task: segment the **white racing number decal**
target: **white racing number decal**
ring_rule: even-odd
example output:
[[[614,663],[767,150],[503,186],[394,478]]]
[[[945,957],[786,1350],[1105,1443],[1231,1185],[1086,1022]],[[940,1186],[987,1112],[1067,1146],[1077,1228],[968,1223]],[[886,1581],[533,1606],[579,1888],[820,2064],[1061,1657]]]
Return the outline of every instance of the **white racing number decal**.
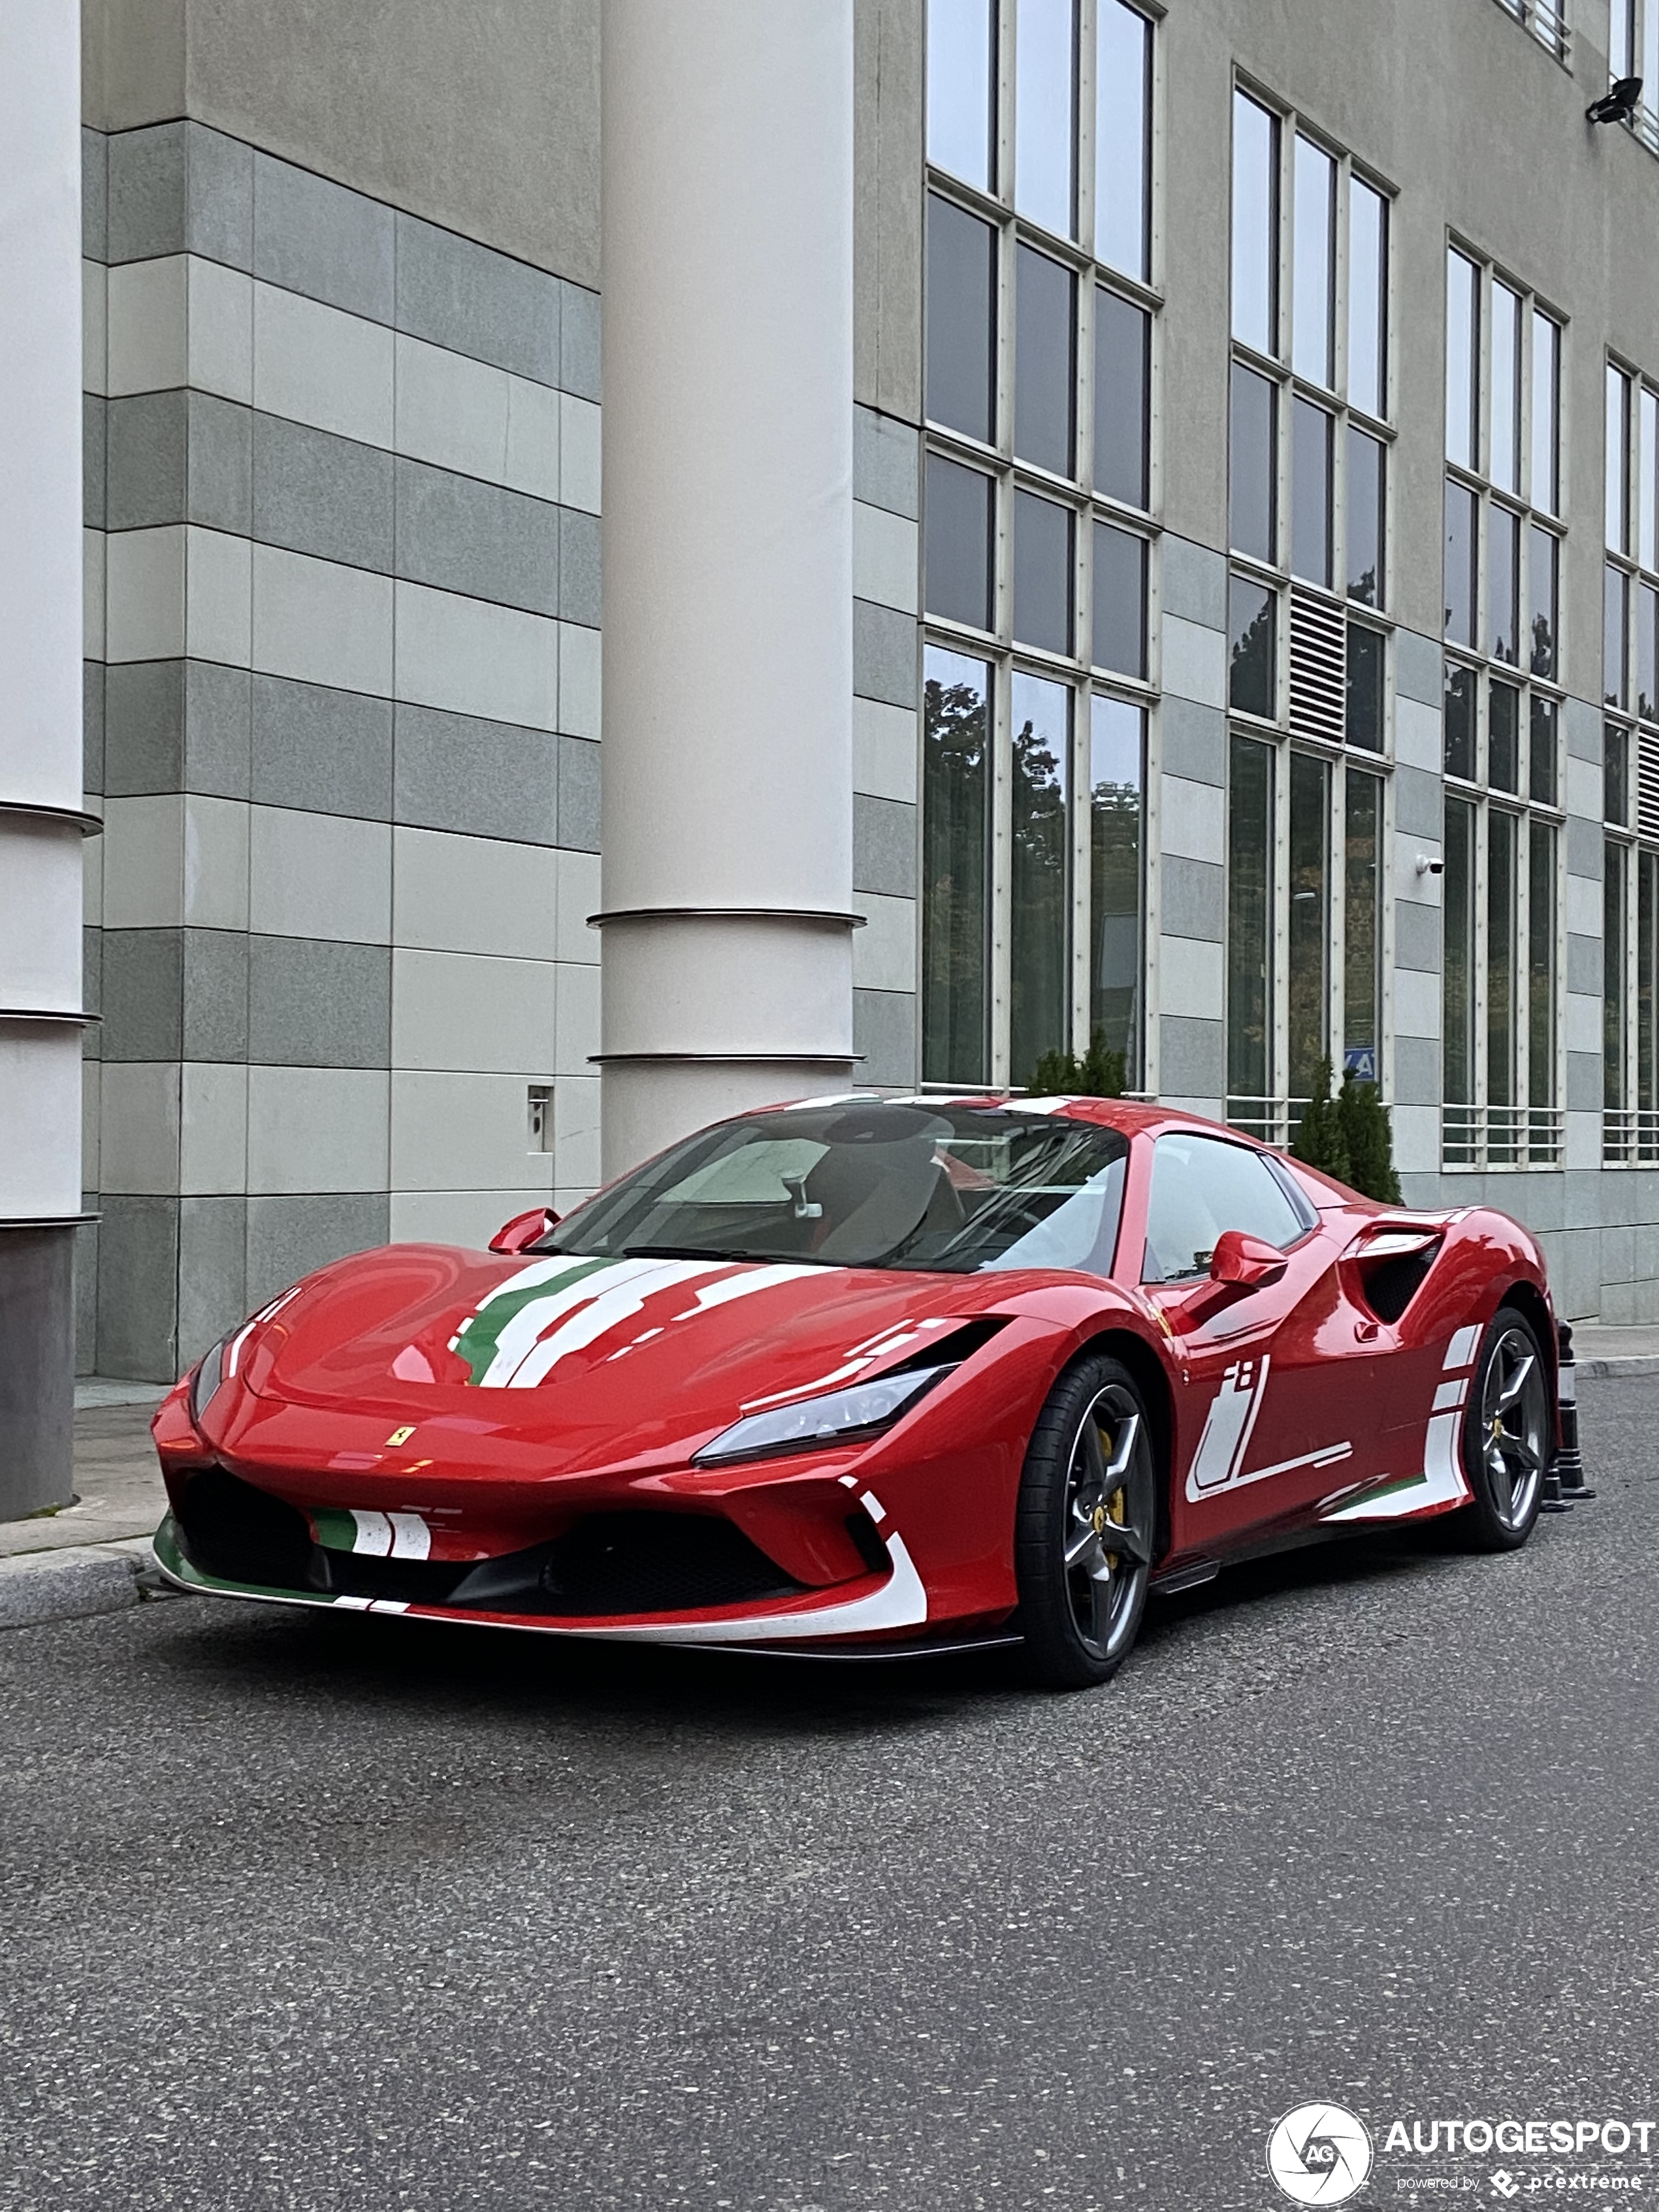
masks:
[[[1243,1359],[1234,1362],[1224,1371],[1219,1390],[1211,1405],[1187,1479],[1186,1495],[1193,1502],[1231,1486],[1238,1474],[1265,1392],[1271,1357],[1264,1354],[1259,1360]]]

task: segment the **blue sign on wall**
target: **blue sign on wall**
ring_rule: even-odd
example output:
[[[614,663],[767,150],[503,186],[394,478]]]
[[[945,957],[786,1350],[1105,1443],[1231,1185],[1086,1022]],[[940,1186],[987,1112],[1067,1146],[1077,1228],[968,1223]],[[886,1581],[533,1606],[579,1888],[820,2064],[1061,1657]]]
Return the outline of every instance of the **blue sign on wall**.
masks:
[[[1377,1081],[1376,1049],[1374,1046],[1347,1047],[1344,1055],[1344,1072],[1358,1082],[1374,1084]]]

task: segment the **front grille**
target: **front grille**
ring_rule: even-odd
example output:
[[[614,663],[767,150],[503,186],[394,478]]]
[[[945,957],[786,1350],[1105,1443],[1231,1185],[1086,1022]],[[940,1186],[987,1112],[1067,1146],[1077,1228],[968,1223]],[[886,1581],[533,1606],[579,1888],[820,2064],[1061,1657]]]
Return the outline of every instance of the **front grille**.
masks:
[[[218,1468],[192,1476],[185,1488],[174,1516],[186,1558],[204,1573],[222,1579],[279,1588],[304,1589],[313,1586],[309,1579],[314,1547],[306,1516],[290,1504]]]
[[[612,1614],[686,1611],[791,1595],[802,1589],[732,1523],[718,1516],[660,1512],[624,1513],[589,1516],[550,1547],[540,1579],[545,1602],[552,1610],[574,1615]]]

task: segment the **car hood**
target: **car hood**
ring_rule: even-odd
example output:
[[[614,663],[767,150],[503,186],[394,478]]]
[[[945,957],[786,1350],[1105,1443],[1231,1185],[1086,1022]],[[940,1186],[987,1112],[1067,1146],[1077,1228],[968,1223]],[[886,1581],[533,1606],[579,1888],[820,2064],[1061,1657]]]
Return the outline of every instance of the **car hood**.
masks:
[[[660,1259],[595,1260],[555,1255],[504,1259],[446,1248],[403,1245],[338,1263],[304,1284],[253,1334],[240,1366],[241,1381],[260,1400],[425,1423],[441,1414],[447,1427],[546,1440],[565,1466],[678,1453],[765,1403],[833,1389],[945,1342],[957,1326],[1056,1279],[1028,1274],[930,1275],[826,1267]]]

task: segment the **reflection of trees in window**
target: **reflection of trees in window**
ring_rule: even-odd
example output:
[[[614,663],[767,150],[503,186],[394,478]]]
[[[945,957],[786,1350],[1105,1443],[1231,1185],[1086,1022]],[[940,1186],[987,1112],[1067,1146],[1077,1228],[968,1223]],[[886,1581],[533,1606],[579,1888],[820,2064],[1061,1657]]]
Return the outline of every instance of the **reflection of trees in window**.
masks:
[[[1097,780],[1091,790],[1091,846],[1092,1000],[1090,1030],[1103,1030],[1108,1048],[1124,1055],[1129,1087],[1138,1084],[1141,971],[1139,938],[1141,799],[1139,784]]]
[[[1226,1042],[1229,1095],[1258,1099],[1269,1095],[1269,1028],[1272,892],[1273,757],[1268,746],[1236,737],[1231,744],[1228,819],[1228,893]]]
[[[1010,1068],[1018,1082],[1042,1055],[1069,1042],[1069,994],[1066,955],[1068,910],[1067,823],[1066,754],[1068,693],[1060,686],[1017,675],[1014,680],[1016,718],[1023,708],[1022,690],[1037,696],[1013,734],[1012,746],[1012,940]]]
[[[1294,752],[1290,765],[1288,998],[1289,1091],[1297,1097],[1311,1095],[1316,1066],[1327,1052],[1327,952],[1328,808],[1327,763],[1310,756]]]
[[[985,1009],[987,996],[989,745],[986,668],[963,657],[929,650],[924,696],[922,919],[922,1065],[925,1080],[981,1083],[988,1075]]]
[[[1231,665],[1229,701],[1236,709],[1272,720],[1275,708],[1274,687],[1275,600],[1273,592],[1235,577],[1230,592]]]

